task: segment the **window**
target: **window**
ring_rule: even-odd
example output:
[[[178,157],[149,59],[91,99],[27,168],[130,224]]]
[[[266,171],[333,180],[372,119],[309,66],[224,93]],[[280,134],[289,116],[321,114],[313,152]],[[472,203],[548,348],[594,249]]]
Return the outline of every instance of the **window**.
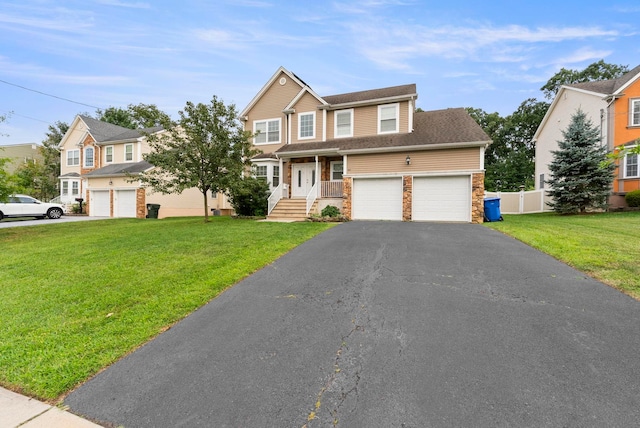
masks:
[[[271,120],[257,121],[254,122],[254,133],[257,133],[254,140],[254,144],[272,144],[280,142],[280,119],[269,119]]]
[[[331,169],[331,181],[342,181],[343,175],[343,161],[333,161],[330,163]]]
[[[72,195],[79,195],[79,182],[77,181],[72,181]]]
[[[79,162],[80,157],[79,153],[80,153],[79,149],[74,149],[76,150],[71,150],[67,151],[67,166],[75,166],[80,164],[80,160]]]
[[[630,126],[640,126],[640,99],[633,99],[631,100],[630,101]]]
[[[125,147],[125,162],[129,161],[133,161],[133,144],[126,144]]]
[[[638,163],[638,154],[627,154],[625,157],[624,177],[636,177],[640,176],[639,172]]]
[[[540,174],[539,179],[539,187],[540,189],[544,189],[545,181],[545,174],[543,173],[544,174]]]
[[[334,112],[335,122],[335,128],[334,132],[336,137],[353,137],[353,108],[348,110],[343,110]]]
[[[69,193],[69,182],[67,181],[62,181],[62,190],[61,194],[64,195],[68,195]]]
[[[315,112],[310,112],[306,113],[299,113],[299,139],[307,139],[315,137]]]
[[[273,187],[275,187],[279,186],[280,182],[280,172],[279,165],[274,165],[273,168],[273,178],[272,183]]]
[[[94,165],[94,148],[92,147],[85,147],[84,152],[84,167],[88,168],[92,168]]]
[[[399,108],[399,104],[391,104],[387,105],[382,105],[378,107],[378,133],[387,133],[398,132],[399,129],[398,124]]]
[[[255,165],[255,174],[256,178],[260,180],[267,181],[267,166],[265,165]]]
[[[105,149],[105,163],[112,163],[113,161],[113,153],[114,147],[112,146],[107,146]]]

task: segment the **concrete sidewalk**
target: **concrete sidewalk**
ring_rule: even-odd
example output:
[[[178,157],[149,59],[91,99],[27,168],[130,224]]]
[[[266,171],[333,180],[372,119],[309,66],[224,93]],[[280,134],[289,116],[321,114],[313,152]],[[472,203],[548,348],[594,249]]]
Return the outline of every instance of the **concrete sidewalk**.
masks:
[[[26,428],[95,428],[100,426],[61,409],[21,395],[0,387],[0,428],[13,428],[17,427]]]

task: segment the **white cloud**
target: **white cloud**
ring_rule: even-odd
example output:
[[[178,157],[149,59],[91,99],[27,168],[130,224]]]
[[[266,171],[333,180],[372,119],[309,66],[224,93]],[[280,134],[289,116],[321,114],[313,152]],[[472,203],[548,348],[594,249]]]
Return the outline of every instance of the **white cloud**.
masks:
[[[151,7],[150,3],[140,2],[129,2],[117,0],[99,0],[98,3],[110,6],[139,9],[150,9]]]

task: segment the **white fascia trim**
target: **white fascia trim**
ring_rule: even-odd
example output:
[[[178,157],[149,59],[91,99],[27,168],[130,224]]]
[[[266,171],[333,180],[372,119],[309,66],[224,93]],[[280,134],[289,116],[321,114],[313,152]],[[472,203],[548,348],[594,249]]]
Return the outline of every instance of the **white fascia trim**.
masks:
[[[337,104],[327,104],[318,106],[319,109],[325,109],[332,110],[345,109],[353,107],[368,105],[388,104],[392,104],[397,102],[406,101],[417,98],[417,94],[411,94],[399,96],[360,101],[347,103]]]
[[[483,172],[483,170],[450,170],[446,171],[417,171],[397,172],[380,174],[382,173],[347,174],[343,174],[343,177],[354,178],[400,178],[404,176],[423,177],[461,176],[465,176],[470,177],[474,174]]]
[[[330,149],[315,150],[311,150],[288,152],[284,152],[276,153],[277,158],[288,159],[302,157],[329,155],[336,155],[340,154],[339,149],[337,148],[328,148]]]
[[[58,146],[59,149],[63,149],[63,147],[70,135],[77,125],[79,121],[85,122],[81,119],[80,115],[76,115],[73,122],[72,123],[69,127],[68,130],[63,137],[60,142]],[[85,125],[86,127],[86,122]]]
[[[369,148],[362,149],[340,150],[339,154],[362,154],[379,153],[392,152],[415,151],[436,150],[440,149],[459,148],[487,147],[492,141],[478,141],[476,142],[454,143],[447,143],[427,145],[405,146],[391,147]]]
[[[305,93],[309,93],[324,105],[329,105],[323,99],[308,86],[304,86],[288,105],[287,105],[283,111],[285,113],[290,110],[293,110],[295,105],[302,97]]]
[[[238,117],[243,117],[248,115],[249,110],[253,107],[264,94],[268,89],[276,80],[281,73],[285,74],[302,88],[307,86],[297,78],[291,72],[280,66],[278,69],[250,102],[242,111]]]
[[[638,73],[638,74],[628,81],[622,86],[617,90],[613,93],[616,94],[621,94],[622,92],[623,91],[635,82],[640,78],[640,73]]]

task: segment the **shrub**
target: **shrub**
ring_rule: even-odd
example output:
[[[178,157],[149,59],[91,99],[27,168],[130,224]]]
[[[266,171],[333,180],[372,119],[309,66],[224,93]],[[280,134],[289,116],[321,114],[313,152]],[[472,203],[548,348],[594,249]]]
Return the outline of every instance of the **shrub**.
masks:
[[[635,191],[628,192],[625,196],[625,200],[628,206],[631,207],[640,207],[640,190],[633,190]]]
[[[321,211],[321,215],[324,217],[337,217],[340,215],[340,211],[337,207],[332,205],[328,205]]]
[[[242,216],[263,216],[267,214],[268,208],[268,199],[270,192],[268,183],[262,180],[252,177],[246,177],[233,185],[229,192],[229,201],[233,207],[237,215]]]

